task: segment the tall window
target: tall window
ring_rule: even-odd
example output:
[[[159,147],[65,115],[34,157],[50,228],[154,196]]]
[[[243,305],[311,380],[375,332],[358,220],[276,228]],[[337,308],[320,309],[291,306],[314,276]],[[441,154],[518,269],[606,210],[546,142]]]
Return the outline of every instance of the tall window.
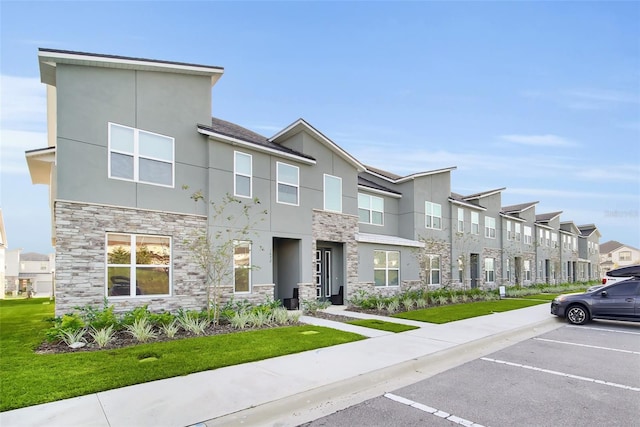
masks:
[[[508,220],[506,221],[507,231],[507,240],[511,240],[513,239],[512,230],[512,222]]]
[[[113,123],[109,123],[108,127],[109,171],[109,178],[120,179],[172,187],[174,186],[174,138]]]
[[[505,276],[507,281],[510,282],[511,280],[511,273],[510,264],[510,260],[508,257],[505,261],[505,268],[504,266],[505,272]]]
[[[299,168],[288,164],[277,162],[277,202],[280,203],[295,205],[299,205]]]
[[[490,283],[495,282],[494,258],[485,258],[485,282],[489,282]]]
[[[107,233],[106,237],[107,245],[106,275],[107,279],[106,292],[107,296],[116,296],[134,297],[138,295],[148,296],[153,295],[170,295],[171,255],[171,238],[162,236],[125,234],[121,233]]]
[[[236,241],[234,244],[234,253],[233,257],[234,269],[234,293],[249,293],[251,290],[251,244],[247,241]]]
[[[521,241],[521,224],[519,223],[515,223],[515,240],[519,242]]]
[[[524,269],[524,273],[525,275],[524,280],[531,281],[531,261],[529,260],[525,260],[523,261]]]
[[[358,206],[359,222],[364,223],[378,225],[383,225],[384,221],[384,199],[380,197],[359,193],[358,196]]]
[[[441,211],[441,206],[442,205],[426,201],[425,204],[425,227],[432,229],[441,229],[441,220],[442,216]]]
[[[557,233],[552,233],[551,235],[552,247],[558,247],[558,237]]]
[[[464,232],[464,209],[462,208],[457,208],[457,230],[460,234]]]
[[[527,244],[532,244],[532,231],[531,227],[527,226],[524,226],[524,243]]]
[[[384,251],[376,250],[374,253],[374,282],[375,286],[398,286],[399,284],[400,253],[397,251]]]
[[[440,255],[428,254],[426,257],[426,274],[427,284],[432,285],[440,285]]]
[[[551,246],[550,232],[549,230],[545,230],[545,243],[547,247]]]
[[[324,174],[324,209],[329,211],[338,212],[342,212],[342,178]]]
[[[252,156],[248,154],[235,151],[234,154],[234,174],[235,178],[234,183],[234,195],[242,197],[252,197]]]
[[[496,238],[496,222],[495,218],[489,217],[485,217],[485,237],[488,238]]]
[[[479,234],[479,214],[476,212],[471,212],[471,233],[476,235]]]

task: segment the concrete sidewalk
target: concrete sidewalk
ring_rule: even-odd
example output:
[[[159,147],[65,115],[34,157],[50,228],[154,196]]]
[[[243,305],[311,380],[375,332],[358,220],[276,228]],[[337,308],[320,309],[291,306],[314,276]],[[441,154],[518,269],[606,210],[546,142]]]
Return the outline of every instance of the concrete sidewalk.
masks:
[[[295,426],[433,375],[507,346],[562,326],[562,322],[549,314],[548,303],[536,306],[439,325],[427,324],[407,320],[383,318],[388,321],[418,325],[419,329],[396,334],[305,316],[301,318],[303,322],[356,332],[369,337],[365,340],[316,350],[121,388],[75,398],[0,413],[1,427],[28,426],[106,426],[187,426],[198,424],[209,427],[220,425],[264,425]],[[371,318],[375,316],[343,311],[337,314]]]

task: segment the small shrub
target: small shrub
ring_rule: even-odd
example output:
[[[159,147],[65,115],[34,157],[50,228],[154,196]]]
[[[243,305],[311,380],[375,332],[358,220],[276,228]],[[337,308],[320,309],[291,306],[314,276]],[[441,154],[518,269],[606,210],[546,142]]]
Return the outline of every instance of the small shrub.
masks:
[[[113,339],[114,333],[114,325],[110,325],[105,327],[98,329],[92,326],[89,332],[90,335],[99,348],[103,348],[105,346]]]
[[[146,342],[157,337],[157,333],[154,331],[153,326],[146,317],[139,318],[141,319],[134,320],[133,324],[125,326],[127,332],[133,336],[137,341],[142,342]]]
[[[427,303],[427,299],[422,297],[416,299],[416,307],[421,309],[426,307],[428,305]]]
[[[179,330],[178,321],[174,318],[170,323],[161,323],[160,326],[161,331],[169,338],[171,338],[175,337],[175,336]]]
[[[177,319],[180,325],[185,331],[190,332],[196,335],[200,335],[204,333],[209,324],[209,322],[206,317],[201,317],[199,313],[191,311],[187,311],[179,313]]]
[[[298,311],[294,311],[296,312],[288,313],[287,312],[288,318],[288,323],[290,324],[294,324],[298,323],[301,315],[302,314]]]
[[[257,327],[261,327],[269,325],[271,322],[271,314],[264,311],[257,311],[250,314],[249,322],[252,326]]]
[[[84,337],[86,330],[85,328],[84,328],[74,330],[72,329],[61,329],[59,336],[66,345],[72,348],[77,348],[82,347],[86,344],[86,340]]]
[[[122,322],[125,326],[128,325],[133,325],[137,321],[144,319],[149,321],[151,314],[148,309],[148,305],[142,305],[144,306],[137,307],[130,311],[125,313],[123,317]]]
[[[244,329],[248,326],[251,315],[252,314],[244,310],[239,312],[235,312],[229,319],[231,325],[236,329]]]
[[[312,313],[312,314],[318,311],[319,310],[325,309],[331,305],[332,304],[328,301],[313,300],[309,301],[303,301],[303,311],[305,312]]]
[[[280,325],[284,325],[288,323],[289,323],[289,315],[288,310],[283,307],[279,307],[275,309],[274,309],[272,313],[273,320],[275,324]]]
[[[384,300],[378,300],[376,305],[376,309],[379,311],[385,311],[386,309],[387,304],[386,303]]]
[[[404,307],[406,311],[411,311],[413,308],[415,304],[415,300],[410,297],[405,297],[407,298],[403,298],[401,302],[402,306]]]
[[[443,295],[439,295],[435,300],[435,302],[439,305],[444,305],[448,304],[449,300],[449,298]]]
[[[172,313],[168,312],[162,312],[160,313],[151,313],[149,316],[149,320],[155,327],[161,328],[166,325],[171,325],[169,324],[175,323],[175,317]]]
[[[460,302],[461,300],[461,296],[457,294],[452,294],[449,299],[451,304],[456,304]]]
[[[400,306],[400,304],[399,300],[394,298],[389,301],[388,302],[386,308],[389,313],[396,313],[398,310]]]

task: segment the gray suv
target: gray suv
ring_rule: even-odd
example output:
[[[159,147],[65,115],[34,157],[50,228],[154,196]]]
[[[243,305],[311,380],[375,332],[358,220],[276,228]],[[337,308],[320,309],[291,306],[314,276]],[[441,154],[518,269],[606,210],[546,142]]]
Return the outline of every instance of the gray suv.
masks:
[[[592,319],[601,319],[635,321],[640,321],[640,276],[634,278],[611,284],[590,292],[575,294],[560,295],[551,302],[551,314],[561,317],[565,317],[570,323],[579,325],[587,322]]]

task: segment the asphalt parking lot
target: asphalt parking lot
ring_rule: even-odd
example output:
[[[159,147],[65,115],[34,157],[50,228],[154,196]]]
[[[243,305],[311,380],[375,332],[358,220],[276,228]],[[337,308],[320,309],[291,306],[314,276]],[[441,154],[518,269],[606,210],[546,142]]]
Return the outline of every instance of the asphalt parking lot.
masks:
[[[553,331],[522,342],[429,378],[351,407],[304,425],[309,427],[326,426],[449,426],[453,425],[504,426],[555,426],[563,424],[589,426],[625,426],[640,425],[640,324],[608,321],[594,321],[582,326],[567,325]]]

